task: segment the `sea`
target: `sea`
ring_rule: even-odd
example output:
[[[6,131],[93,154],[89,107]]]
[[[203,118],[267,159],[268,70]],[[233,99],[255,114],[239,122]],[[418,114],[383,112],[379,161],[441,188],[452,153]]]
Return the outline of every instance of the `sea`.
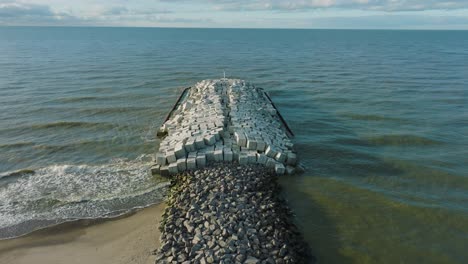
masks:
[[[183,89],[203,79],[227,77],[245,79],[266,90],[295,134],[294,142],[306,172],[279,178],[284,194],[295,214],[296,220],[319,263],[468,263],[468,31],[236,29],[52,27],[0,27],[0,238],[5,239],[25,235],[37,229],[73,220],[115,217],[163,201],[168,183],[148,174],[147,170],[158,147],[156,132]]]

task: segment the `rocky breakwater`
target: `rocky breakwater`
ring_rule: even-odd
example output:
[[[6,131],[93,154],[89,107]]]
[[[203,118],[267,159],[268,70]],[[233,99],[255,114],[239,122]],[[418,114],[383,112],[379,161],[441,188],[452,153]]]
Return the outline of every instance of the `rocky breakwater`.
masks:
[[[203,81],[191,88],[157,133],[162,139],[151,173],[171,177],[170,195],[161,228],[161,247],[157,252],[157,263],[306,263],[310,261],[307,247],[293,222],[292,214],[280,196],[277,181],[278,175],[291,174],[296,170],[297,159],[293,144],[287,132],[287,125],[282,121],[278,112],[264,91],[247,82],[240,80],[223,79]]]
[[[285,202],[278,195],[279,191],[275,173],[262,165],[251,165],[227,164],[214,164],[208,168],[182,173],[175,176],[173,180],[167,207],[161,227],[161,246],[157,253],[156,263],[250,263],[310,263],[312,260],[307,246],[293,222],[293,217]]]

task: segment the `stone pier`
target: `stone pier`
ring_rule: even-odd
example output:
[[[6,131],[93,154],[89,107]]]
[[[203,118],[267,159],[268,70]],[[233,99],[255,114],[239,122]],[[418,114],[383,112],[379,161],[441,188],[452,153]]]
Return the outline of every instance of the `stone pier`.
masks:
[[[186,91],[187,93],[170,114],[158,133],[162,140],[150,173],[171,177],[171,186],[166,208],[161,225],[161,246],[157,251],[157,263],[201,263],[312,263],[309,249],[295,225],[293,216],[286,203],[281,197],[277,178],[295,173],[298,160],[291,137],[292,133],[265,92],[250,83],[241,80],[221,79],[203,81]]]

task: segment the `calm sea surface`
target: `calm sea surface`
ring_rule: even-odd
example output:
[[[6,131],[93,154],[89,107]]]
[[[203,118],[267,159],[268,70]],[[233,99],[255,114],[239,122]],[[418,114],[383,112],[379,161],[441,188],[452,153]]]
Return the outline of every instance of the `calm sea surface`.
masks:
[[[297,215],[297,220],[320,263],[468,263],[468,250],[468,31],[376,31],[302,30],[172,29],[115,28],[0,28],[0,239],[20,235],[39,227],[74,219],[116,216],[132,209],[160,202],[165,184],[145,174],[149,158],[156,151],[155,130],[161,123],[182,89],[202,79],[221,77],[224,68],[228,76],[250,80],[268,91],[296,135],[295,140],[302,163],[308,168],[303,175],[281,178],[285,193]]]

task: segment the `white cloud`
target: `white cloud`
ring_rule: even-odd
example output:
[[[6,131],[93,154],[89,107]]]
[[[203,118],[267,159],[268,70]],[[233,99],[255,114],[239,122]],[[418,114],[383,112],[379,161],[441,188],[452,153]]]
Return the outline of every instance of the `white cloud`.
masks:
[[[53,11],[50,7],[46,5],[36,4],[31,4],[18,2],[8,1],[0,1],[0,24],[13,24],[34,23],[38,22],[42,23],[46,22],[51,23],[61,21],[76,21],[75,17],[67,13],[63,12],[59,12]]]
[[[468,0],[319,0],[291,0],[287,1],[277,0],[141,0],[137,1],[123,0],[82,0],[78,1],[62,0],[0,0],[0,25],[78,25],[119,26],[176,26],[199,27],[295,27],[305,25],[325,27],[337,27],[341,25],[349,25],[349,27],[362,28],[366,26],[367,21],[377,27],[396,26],[406,26],[398,22],[404,21],[408,27],[415,27],[435,21],[448,27],[457,23],[457,27],[468,28],[468,23],[466,19],[458,19],[454,22],[449,19],[433,20],[434,17],[456,17],[463,18],[468,12]],[[250,23],[256,18],[269,23]],[[392,15],[405,15],[404,19]],[[380,15],[382,19],[377,19],[376,15]],[[224,11],[228,11],[232,13],[227,15]],[[369,17],[360,19],[354,17]],[[289,22],[283,23],[281,19]]]
[[[178,19],[172,18],[172,20],[161,15],[173,13],[171,11],[163,9],[160,10],[152,8],[139,9],[135,8],[128,8],[122,5],[114,6],[99,5],[97,6],[92,5],[75,10],[58,6],[53,7],[45,4],[19,1],[5,0],[0,0],[0,25],[114,25],[120,22],[151,21],[155,22],[160,21],[163,23],[166,21],[172,21],[172,23],[177,23]]]
[[[219,10],[227,10],[231,11],[242,10],[246,11],[253,10],[268,10],[291,11],[317,9],[332,8],[369,10],[393,12],[396,11],[413,11],[436,10],[444,10],[468,8],[468,0],[450,0],[446,1],[428,0],[292,0],[288,1],[276,0],[256,0],[252,1],[246,0],[208,0]]]

